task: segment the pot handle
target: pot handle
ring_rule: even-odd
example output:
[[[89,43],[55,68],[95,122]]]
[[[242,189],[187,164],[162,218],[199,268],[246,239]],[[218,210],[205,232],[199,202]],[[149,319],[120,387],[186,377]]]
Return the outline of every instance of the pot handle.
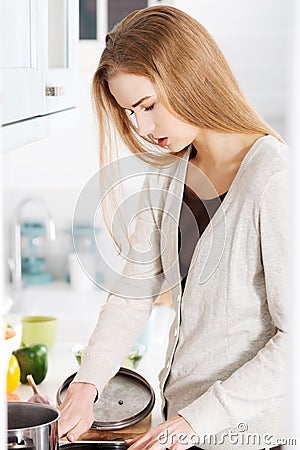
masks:
[[[12,448],[15,450],[23,449],[27,449],[36,450],[35,443],[34,445],[33,439],[29,438],[21,438],[21,440],[16,436],[10,436],[9,438],[8,436],[7,449],[11,449]]]

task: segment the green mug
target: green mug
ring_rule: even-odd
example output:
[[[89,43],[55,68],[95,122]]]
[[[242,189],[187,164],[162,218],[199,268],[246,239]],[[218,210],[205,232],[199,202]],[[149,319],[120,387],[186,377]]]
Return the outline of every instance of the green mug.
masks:
[[[22,345],[27,346],[34,344],[45,344],[49,351],[53,347],[56,340],[57,332],[57,318],[53,317],[45,316],[27,316],[22,318]]]

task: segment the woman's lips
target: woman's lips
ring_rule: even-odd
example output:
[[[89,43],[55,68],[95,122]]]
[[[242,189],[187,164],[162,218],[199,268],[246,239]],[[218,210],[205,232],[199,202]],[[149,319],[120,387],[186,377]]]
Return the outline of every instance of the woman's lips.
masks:
[[[162,138],[158,138],[158,145],[162,147],[163,147],[167,146],[168,140],[168,138],[166,137]]]

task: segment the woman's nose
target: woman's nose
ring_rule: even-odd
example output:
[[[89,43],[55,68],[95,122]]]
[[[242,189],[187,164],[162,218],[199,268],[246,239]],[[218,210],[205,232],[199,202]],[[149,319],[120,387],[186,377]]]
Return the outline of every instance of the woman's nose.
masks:
[[[151,120],[151,122],[148,120],[141,120],[140,118],[136,118],[137,123],[137,127],[138,133],[140,136],[146,136],[152,133],[153,133],[154,128],[155,126]]]

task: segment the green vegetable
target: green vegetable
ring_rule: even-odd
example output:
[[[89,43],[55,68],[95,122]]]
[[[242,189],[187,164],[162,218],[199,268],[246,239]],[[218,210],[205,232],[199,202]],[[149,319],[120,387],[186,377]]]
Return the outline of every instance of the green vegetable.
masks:
[[[134,350],[130,355],[129,353],[128,359],[132,361],[135,365],[142,357],[143,356],[139,354],[139,350],[138,349]]]
[[[122,367],[130,369],[135,369],[138,365],[139,361],[141,360],[143,355],[140,354],[138,349],[136,349],[130,353],[123,362],[122,365]]]
[[[36,384],[40,384],[45,378],[47,374],[48,366],[48,354],[47,347],[43,344],[35,344],[30,346],[21,348],[12,352],[17,358],[20,367],[21,373],[21,383],[28,384],[27,380],[26,378],[28,374],[32,375]]]

